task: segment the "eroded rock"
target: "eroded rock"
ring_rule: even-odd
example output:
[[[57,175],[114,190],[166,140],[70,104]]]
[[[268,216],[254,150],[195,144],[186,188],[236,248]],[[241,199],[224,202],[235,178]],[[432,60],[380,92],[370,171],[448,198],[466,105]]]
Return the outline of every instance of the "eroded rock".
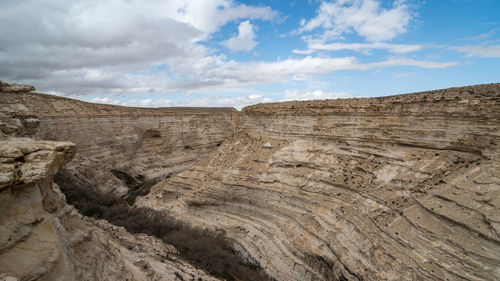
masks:
[[[171,212],[179,219],[204,227],[226,230],[228,236],[238,242],[267,273],[278,280],[498,280],[500,276],[500,162],[500,83],[381,98],[276,103],[251,106],[243,109],[240,119],[240,132],[195,166],[156,185],[148,196],[139,200],[137,204]]]
[[[74,146],[68,143],[13,139],[7,135],[28,136],[33,130],[24,121],[38,111],[41,131],[33,133],[35,137],[56,140],[76,140],[78,153],[68,173],[76,185],[86,176],[118,190],[150,169],[155,173],[174,172],[173,176],[158,183],[149,195],[138,200],[136,205],[163,210],[190,224],[222,232],[235,241],[239,252],[249,261],[277,280],[496,280],[500,278],[500,148],[500,83],[381,98],[278,103],[246,107],[240,115],[226,112],[211,115],[202,110],[181,115],[170,110],[134,109],[90,104],[46,95],[22,93],[2,93],[0,165],[0,280],[9,278],[51,280],[140,280],[213,279],[176,257],[175,249],[150,236],[129,234],[123,228],[82,216],[71,207],[61,202],[64,198],[50,177],[74,154]],[[100,163],[118,169],[123,180],[106,173],[94,172],[89,167],[99,168]],[[140,172],[131,172],[135,162]],[[119,184],[105,182],[113,177]],[[183,167],[173,172],[173,164]]]
[[[216,148],[234,133],[239,112],[232,108],[136,108],[89,103],[45,94],[20,92],[11,92],[0,95],[0,128],[5,135],[31,136],[39,140],[70,141],[76,144],[78,152],[73,161],[64,167],[66,177],[62,178],[56,177],[56,181],[64,190],[66,181],[97,193],[108,194],[118,197],[125,195],[130,187],[121,177],[116,177],[112,170],[118,170],[133,177],[141,176],[145,179],[159,178],[184,170]],[[33,130],[33,124],[39,130]]]
[[[159,239],[144,235],[132,235],[120,227],[113,226],[106,222],[83,217],[71,206],[66,204],[65,196],[53,182],[53,178],[60,168],[71,160],[76,152],[76,145],[69,142],[37,141],[27,138],[16,138],[17,133],[21,132],[26,127],[22,124],[8,136],[6,130],[0,141],[0,281],[29,280],[167,280],[174,280],[179,277],[185,280],[199,279],[217,280],[177,257],[176,248],[162,243]],[[15,119],[23,113],[6,110],[4,108],[24,108],[17,103],[15,107],[2,106],[3,112],[17,113],[5,117]],[[16,89],[23,92],[25,88],[9,88],[2,84],[1,90],[12,92]],[[1,98],[5,93],[0,93]]]
[[[35,90],[35,87],[31,86],[32,85],[14,84],[10,84],[0,81],[0,92],[17,92],[15,93],[22,92],[30,92]]]

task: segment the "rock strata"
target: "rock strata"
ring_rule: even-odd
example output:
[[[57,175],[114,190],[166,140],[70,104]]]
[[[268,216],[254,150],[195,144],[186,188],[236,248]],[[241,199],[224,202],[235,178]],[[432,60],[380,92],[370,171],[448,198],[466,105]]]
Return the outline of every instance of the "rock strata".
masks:
[[[0,97],[0,119],[5,120],[0,128],[4,134],[23,136],[32,136],[37,140],[70,141],[76,144],[77,153],[75,157],[56,178],[56,182],[66,189],[65,183],[69,182],[82,188],[105,194],[120,196],[126,194],[130,185],[111,171],[118,171],[133,178],[138,182],[148,179],[164,177],[182,171],[213,150],[234,133],[238,120],[239,113],[233,108],[136,108],[88,103],[55,96],[28,92],[34,87],[19,85],[11,85],[3,83],[0,90],[4,91]]]
[[[499,280],[500,274],[500,83],[380,98],[277,103],[249,106],[242,111],[238,132],[197,164],[155,186],[149,195],[139,200],[136,204],[168,211],[184,221],[213,229],[222,229],[244,249],[245,254],[276,280]]]
[[[246,107],[241,114],[227,109],[142,109],[90,104],[47,95],[28,93],[33,88],[3,84],[0,104],[0,280],[199,280],[214,279],[180,259],[175,248],[147,235],[131,234],[106,222],[83,217],[64,201],[64,196],[51,178],[62,175],[64,182],[118,195],[144,178],[171,175],[153,187],[149,195],[136,200],[136,206],[154,208],[190,224],[223,233],[233,241],[241,256],[276,280],[500,280],[500,84],[473,86],[380,98],[274,103]],[[66,163],[69,168],[56,172]]]
[[[71,206],[66,204],[65,197],[53,180],[55,174],[76,155],[77,147],[71,142],[38,141],[20,136],[31,134],[36,131],[36,122],[26,122],[26,118],[33,113],[22,103],[2,103],[0,125],[1,130],[0,139],[0,280],[5,281],[28,280],[89,280],[217,280],[178,257],[176,249],[153,237],[141,234],[129,234],[124,228],[113,226],[106,222],[83,217]],[[21,85],[9,86],[0,83],[0,90],[8,89],[9,93],[0,93],[2,98],[16,91],[21,92],[32,89]]]
[[[34,87],[29,85],[15,84],[10,84],[0,81],[0,92],[30,92],[35,90],[35,88]]]
[[[0,203],[0,280],[12,281],[21,280],[174,280],[179,276],[187,280],[200,277],[204,280],[216,280],[177,257],[175,248],[164,244],[158,239],[145,235],[131,235],[124,228],[113,226],[106,222],[82,217],[73,207],[66,205],[65,198],[57,185],[52,182],[52,178],[61,166],[71,160],[75,153],[75,145],[68,142],[33,141],[28,139],[9,139],[0,142],[0,176],[1,180]]]

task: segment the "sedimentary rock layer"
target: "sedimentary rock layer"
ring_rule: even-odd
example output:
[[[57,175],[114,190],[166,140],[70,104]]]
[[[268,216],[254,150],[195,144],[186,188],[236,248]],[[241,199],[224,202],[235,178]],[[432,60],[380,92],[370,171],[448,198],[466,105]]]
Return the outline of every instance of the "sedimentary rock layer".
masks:
[[[1,103],[0,122],[0,280],[5,281],[28,280],[59,280],[63,281],[80,280],[180,280],[217,280],[178,257],[176,249],[153,237],[140,234],[132,235],[120,227],[113,226],[106,222],[83,217],[71,206],[66,205],[65,196],[53,182],[53,178],[60,168],[73,158],[77,150],[75,145],[70,142],[36,141],[28,138],[13,137],[12,135],[28,135],[36,132],[38,120],[22,103]],[[14,91],[29,91],[32,87],[20,85],[7,85],[0,83],[0,90],[9,89],[10,93]]]
[[[77,153],[74,160],[70,162],[56,180],[82,186],[103,193],[122,195],[127,192],[127,185],[144,179],[164,176],[184,170],[206,154],[214,149],[233,134],[238,120],[238,112],[232,108],[135,108],[88,103],[44,94],[28,93],[32,88],[4,84],[4,91],[0,97],[0,116],[10,121],[1,128],[5,133],[21,136],[33,135],[38,140],[70,141],[76,144]],[[124,180],[120,175],[130,176],[132,182]],[[38,130],[32,130],[38,126]]]
[[[223,230],[240,245],[243,253],[277,280],[499,280],[500,274],[500,83],[381,98],[279,103],[250,106],[241,111],[239,132],[194,166],[156,185],[148,196],[139,200],[138,205],[169,211],[177,217],[196,225]]]
[[[200,277],[204,280],[216,280],[177,257],[175,248],[164,244],[158,239],[145,235],[131,235],[122,228],[113,226],[106,222],[82,217],[73,207],[66,205],[65,198],[57,185],[53,183],[52,178],[62,165],[68,162],[75,155],[75,145],[68,142],[34,141],[24,138],[9,138],[0,141],[0,280],[65,280],[174,280],[180,278],[187,280]]]

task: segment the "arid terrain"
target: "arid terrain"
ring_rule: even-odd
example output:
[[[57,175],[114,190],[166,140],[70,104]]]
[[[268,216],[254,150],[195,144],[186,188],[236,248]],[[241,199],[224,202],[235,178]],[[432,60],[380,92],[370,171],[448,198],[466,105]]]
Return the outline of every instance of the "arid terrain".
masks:
[[[239,112],[231,108],[168,108],[152,109],[93,104],[34,92],[33,86],[0,83],[0,280],[406,280],[500,280],[500,84],[480,85],[377,98],[272,103],[249,106]]]

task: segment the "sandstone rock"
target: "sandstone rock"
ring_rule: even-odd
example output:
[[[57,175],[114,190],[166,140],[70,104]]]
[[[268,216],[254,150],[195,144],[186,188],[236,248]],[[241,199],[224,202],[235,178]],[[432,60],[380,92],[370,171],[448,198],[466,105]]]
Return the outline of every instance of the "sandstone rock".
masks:
[[[5,93],[0,90],[0,105],[1,103],[0,112],[0,139],[12,136],[28,136],[34,134],[39,124],[39,119],[30,114],[28,108],[23,104],[19,93]]]
[[[139,174],[153,177],[167,172],[177,174],[155,186],[149,195],[138,200],[137,205],[164,210],[192,225],[223,232],[234,241],[242,256],[277,280],[500,280],[500,102],[500,83],[381,98],[279,103],[246,107],[242,113],[195,109],[139,109],[90,104],[46,95],[27,93],[1,93],[0,183],[0,278],[52,280],[139,280],[214,279],[176,257],[176,249],[148,235],[133,235],[106,222],[83,217],[63,202],[64,198],[50,177],[74,154],[75,146],[65,142],[32,141],[8,136],[34,136],[39,139],[76,141],[77,154],[67,170],[71,184],[79,184],[90,176],[90,186],[102,181],[105,191],[127,189],[125,181],[112,175],[109,166],[134,177]],[[39,120],[40,131],[33,129],[38,122],[25,122],[31,118]]]
[[[38,142],[34,142],[28,139],[10,139],[0,142],[0,155],[3,163],[0,163],[0,190],[8,186],[12,186],[30,184],[36,183],[45,178],[54,176],[59,169],[74,156],[76,150],[75,145],[69,142],[50,142],[44,141]]]
[[[64,205],[64,196],[59,197],[60,204],[53,202],[53,198],[48,195],[52,193],[52,177],[60,167],[71,159],[75,152],[74,144],[66,142],[34,142],[27,139],[10,139],[0,142],[0,157],[8,160],[0,165],[0,173],[10,175],[2,180],[0,198],[0,272],[25,280],[35,280],[43,277],[54,280],[71,280],[71,266],[67,253],[64,239],[65,233],[60,223],[59,218],[51,214]],[[47,210],[43,207],[48,205],[52,206]]]
[[[63,189],[66,182],[100,193],[121,196],[127,193],[129,186],[110,171],[119,170],[131,176],[149,179],[165,176],[182,171],[216,148],[234,133],[239,113],[233,108],[135,108],[89,103],[48,95],[33,93],[1,93],[0,98],[0,129],[6,134],[14,134],[20,136],[32,136],[39,140],[70,141],[76,144],[77,152],[75,159],[65,167],[63,172],[55,180]],[[30,124],[39,125],[38,130],[30,130]]]
[[[0,82],[0,92],[30,92],[35,90],[35,88],[34,87],[29,85],[15,84],[8,84],[1,81]]]
[[[187,280],[200,277],[204,280],[216,280],[204,272],[195,268],[177,257],[175,248],[164,244],[158,239],[144,235],[131,235],[122,228],[113,226],[106,222],[83,217],[71,207],[66,205],[64,196],[52,181],[53,176],[61,166],[68,162],[75,154],[75,145],[68,142],[33,141],[28,139],[19,139],[11,138],[0,142],[0,173],[5,176],[2,180],[2,189],[0,193],[0,273],[0,280],[10,281],[15,280],[153,280],[175,280],[176,274]]]
[[[18,279],[14,277],[10,276],[5,275],[7,274],[0,273],[0,281],[18,281]]]
[[[65,196],[53,182],[53,178],[60,168],[71,160],[76,152],[76,146],[70,142],[37,141],[27,138],[17,138],[12,136],[29,135],[35,132],[38,124],[19,98],[20,93],[15,93],[18,97],[9,100],[9,93],[2,92],[0,96],[2,100],[0,122],[2,133],[0,140],[0,281],[29,280],[163,280],[174,280],[178,278],[189,280],[200,278],[204,280],[216,280],[202,271],[178,258],[176,248],[163,244],[161,240],[145,235],[132,235],[122,228],[113,226],[106,222],[82,217],[73,207],[66,205]],[[6,86],[2,83],[0,90],[12,92],[30,88]]]
[[[226,230],[227,235],[242,246],[250,259],[254,259],[268,274],[278,280],[500,280],[500,147],[500,83],[381,98],[279,103],[258,105],[245,108],[240,117],[239,133],[193,167],[155,186],[149,195],[139,200],[136,204],[170,211],[178,218],[199,226]],[[273,148],[265,148],[267,142],[273,143]]]

